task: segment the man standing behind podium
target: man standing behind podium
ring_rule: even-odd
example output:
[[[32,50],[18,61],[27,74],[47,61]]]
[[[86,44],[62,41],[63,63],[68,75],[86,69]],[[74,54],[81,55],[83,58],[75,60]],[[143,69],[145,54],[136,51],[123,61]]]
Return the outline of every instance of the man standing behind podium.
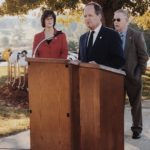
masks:
[[[79,48],[79,60],[83,62],[87,62],[96,63],[100,64],[119,69],[120,68],[124,65],[124,61],[123,50],[121,44],[121,40],[119,34],[115,31],[111,29],[107,28],[103,26],[101,21],[102,17],[102,9],[100,5],[94,2],[89,2],[85,7],[84,11],[84,15],[85,23],[90,30],[90,31],[84,34],[80,37]]]
[[[128,26],[129,21],[129,17],[126,11],[119,9],[114,14],[114,26],[117,31],[118,31],[121,37],[122,41],[122,46],[124,50],[125,58],[126,62],[124,68],[126,73],[125,84],[125,89],[129,98],[129,100],[131,107],[131,111],[133,123],[131,129],[133,133],[132,137],[133,139],[137,139],[141,137],[142,127],[142,118],[141,103],[142,83],[142,75],[145,71],[148,58],[148,56],[146,44],[142,33],[133,29],[129,27]]]

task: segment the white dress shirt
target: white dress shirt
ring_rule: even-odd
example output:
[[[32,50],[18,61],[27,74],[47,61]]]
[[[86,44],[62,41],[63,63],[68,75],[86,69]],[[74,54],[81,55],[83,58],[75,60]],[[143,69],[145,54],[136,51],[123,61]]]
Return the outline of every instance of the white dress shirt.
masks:
[[[90,35],[92,31],[94,31],[93,38],[93,46],[94,44],[96,39],[101,28],[102,24],[101,24],[96,28],[94,29],[96,30],[90,30],[90,33],[88,37],[88,41],[89,41]],[[88,43],[88,42],[87,41],[87,43]]]

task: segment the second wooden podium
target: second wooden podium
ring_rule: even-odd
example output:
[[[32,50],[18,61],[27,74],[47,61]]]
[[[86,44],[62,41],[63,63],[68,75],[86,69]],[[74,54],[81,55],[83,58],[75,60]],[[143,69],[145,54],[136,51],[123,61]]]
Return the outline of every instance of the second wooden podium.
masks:
[[[81,150],[124,150],[124,72],[119,70],[104,66],[100,65],[86,64],[81,64],[79,69],[80,97],[80,126],[81,136],[80,134],[81,142]]]

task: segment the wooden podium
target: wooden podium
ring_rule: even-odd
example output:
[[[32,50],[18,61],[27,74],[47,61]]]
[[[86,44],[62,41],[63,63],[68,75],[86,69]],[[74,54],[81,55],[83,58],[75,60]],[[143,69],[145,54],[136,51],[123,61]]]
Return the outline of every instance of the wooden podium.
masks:
[[[26,60],[28,60],[29,64],[28,78],[29,86],[29,105],[31,112],[30,118],[31,140],[31,149],[34,150],[79,150],[79,140],[78,136],[79,132],[79,98],[75,98],[75,91],[73,94],[73,76],[72,74],[76,67],[73,69],[69,67],[67,60],[43,59],[34,59],[30,58]]]
[[[78,64],[74,64],[66,60],[50,59],[39,59],[28,58],[29,66],[28,76],[29,88],[29,105],[31,112],[30,118],[31,140],[31,149],[34,150],[124,150],[124,77],[124,72],[104,66],[84,63]]]
[[[124,77],[125,73],[123,71],[104,66],[100,65],[88,64],[81,64],[79,68],[80,98],[80,124],[81,130],[80,128],[81,133],[80,137],[81,143],[81,150],[124,150],[124,96],[125,98],[124,91]]]

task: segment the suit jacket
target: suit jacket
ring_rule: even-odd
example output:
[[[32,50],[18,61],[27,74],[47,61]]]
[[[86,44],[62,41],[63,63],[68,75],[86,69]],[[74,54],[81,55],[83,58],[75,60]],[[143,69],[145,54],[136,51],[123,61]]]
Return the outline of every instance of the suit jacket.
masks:
[[[125,48],[124,49],[125,60],[126,60],[124,68],[126,72],[127,78],[128,78],[135,81],[139,81],[141,78],[141,73],[142,75],[145,71],[147,64],[147,62],[149,58],[147,51],[147,49],[145,41],[142,33],[131,28],[128,28],[126,36]]]
[[[68,49],[66,37],[64,33],[60,31],[55,30],[54,37],[50,43],[48,45],[47,41],[42,42],[38,49],[35,56],[37,57],[46,58],[61,58],[66,59],[68,54]],[[41,32],[35,35],[33,45],[33,53],[36,47],[45,37],[44,31],[42,32]]]
[[[95,41],[91,51],[88,57],[87,50],[87,43],[89,32],[88,32],[84,34],[80,37],[79,48],[79,60],[81,60],[83,62],[95,61],[96,63],[104,65],[115,68],[121,68],[124,64],[124,59],[123,50],[121,44],[121,40],[119,34],[115,31],[113,30],[102,26]]]

